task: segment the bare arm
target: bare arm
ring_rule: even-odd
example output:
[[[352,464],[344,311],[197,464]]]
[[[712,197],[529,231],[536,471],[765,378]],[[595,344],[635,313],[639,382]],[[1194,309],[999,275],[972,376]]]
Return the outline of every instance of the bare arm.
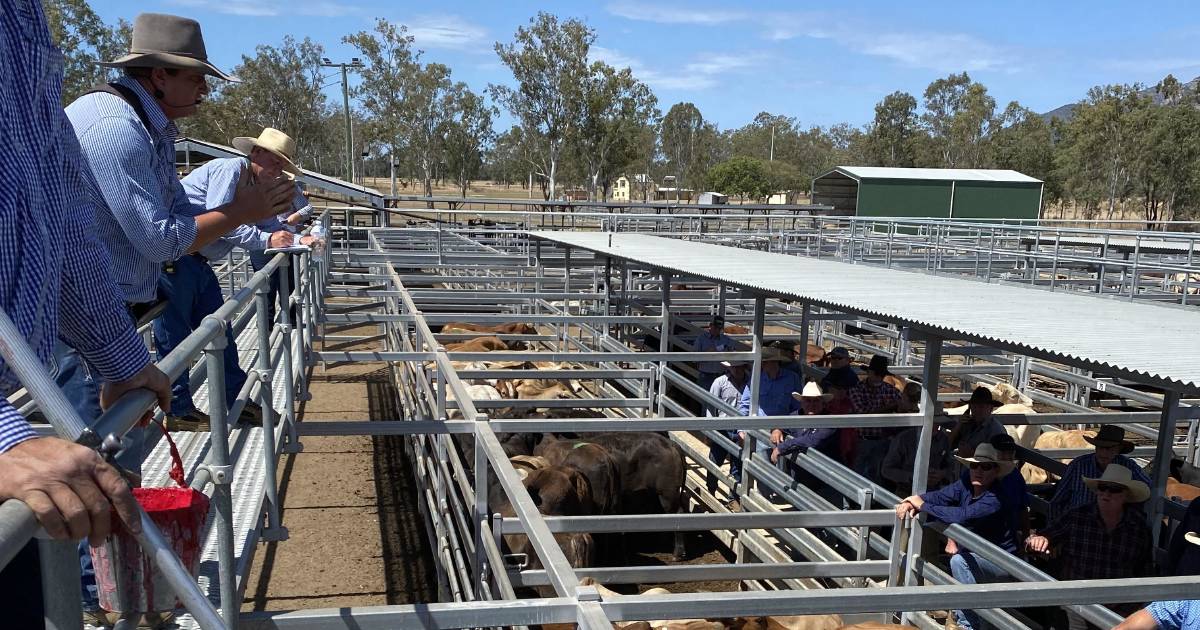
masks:
[[[1120,624],[1113,629],[1115,630],[1158,630],[1158,623],[1148,610],[1144,608],[1134,613],[1128,617]]]

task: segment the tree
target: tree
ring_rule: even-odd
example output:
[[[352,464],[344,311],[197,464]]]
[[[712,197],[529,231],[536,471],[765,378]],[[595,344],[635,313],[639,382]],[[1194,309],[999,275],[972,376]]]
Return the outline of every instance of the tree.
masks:
[[[597,197],[606,198],[610,182],[619,170],[630,164],[638,156],[637,132],[643,127],[651,124],[657,117],[656,99],[649,88],[635,78],[628,67],[619,71],[598,60],[592,64],[590,74],[581,85],[581,116],[573,144],[580,162],[585,167],[589,190],[593,200]]]
[[[990,131],[995,108],[995,100],[988,95],[985,86],[973,82],[966,72],[933,81],[924,92],[924,102],[925,112],[922,119],[934,142],[935,147],[941,159],[941,165],[950,168],[978,168],[985,162],[984,143]]]
[[[461,196],[465,197],[472,180],[477,177],[482,167],[484,151],[495,135],[492,128],[492,120],[496,110],[486,103],[483,97],[470,91],[465,84],[457,84],[455,99],[457,103],[455,118],[448,122],[445,143],[445,153],[447,166],[460,190]]]
[[[414,64],[411,79],[404,94],[402,123],[408,151],[414,159],[423,176],[424,196],[432,196],[432,181],[435,167],[440,161],[444,147],[444,138],[449,126],[458,113],[459,104],[457,95],[466,89],[464,84],[454,85],[450,79],[450,69],[443,64],[431,63],[423,66]]]
[[[1054,167],[1054,140],[1051,125],[1041,116],[1013,101],[1009,103],[998,120],[998,127],[993,133],[990,141],[991,168],[1011,169],[1042,180],[1044,184],[1044,199],[1048,201],[1059,199],[1061,195],[1061,185]]]
[[[386,148],[387,154],[409,156],[406,152],[412,117],[407,100],[417,63],[412,46],[414,38],[408,34],[405,26],[392,24],[384,19],[378,18],[373,32],[364,31],[343,37],[343,42],[354,46],[367,62],[360,72],[363,81],[352,91],[370,117],[365,132]]]
[[[777,160],[772,162],[762,162],[763,170],[767,180],[768,188],[766,194],[770,194],[778,192],[793,192],[808,189],[812,178],[804,174],[797,168],[786,162]]]
[[[496,42],[495,49],[500,59],[511,71],[517,84],[515,88],[503,85],[490,85],[489,90],[494,100],[502,104],[522,125],[527,134],[536,134],[543,138],[544,151],[538,172],[547,178],[549,197],[555,197],[559,164],[566,142],[575,133],[582,106],[580,87],[588,75],[588,52],[596,37],[594,31],[581,22],[573,19],[562,21],[552,14],[539,12],[526,27],[519,27],[514,36],[514,41],[507,45]]]
[[[331,114],[322,86],[320,59],[324,52],[323,47],[307,38],[300,42],[287,35],[279,46],[258,45],[253,58],[244,56],[233,72],[241,79],[240,83],[219,83],[206,103],[198,109],[197,115],[180,121],[181,131],[186,134],[223,143],[236,136],[257,136],[264,127],[274,127],[297,139],[297,159],[302,163],[310,163],[319,155],[333,156],[339,151],[338,136],[327,137],[327,119]]]
[[[919,119],[916,112],[917,102],[913,96],[905,92],[897,91],[888,95],[875,106],[875,115],[868,132],[867,147],[869,158],[872,164],[887,167],[911,167],[915,165],[916,149],[915,144],[916,138],[921,132]]]
[[[1097,208],[1099,203],[1106,199],[1108,218],[1113,218],[1119,201],[1123,203],[1130,191],[1133,175],[1132,167],[1139,151],[1139,128],[1146,126],[1144,118],[1140,113],[1150,106],[1150,98],[1141,93],[1141,86],[1136,85],[1111,85],[1091,88],[1087,100],[1076,106],[1072,119],[1062,127],[1063,140],[1055,161],[1063,179],[1065,189],[1088,208]]]
[[[62,103],[68,104],[97,85],[114,78],[115,71],[99,66],[97,62],[108,61],[128,52],[132,33],[131,24],[123,19],[118,20],[117,25],[109,26],[92,10],[86,0],[42,0],[52,41],[63,51],[63,72]]]
[[[709,159],[718,134],[715,127],[710,123],[706,122],[698,108],[689,101],[673,105],[661,121],[659,131],[661,150],[666,162],[666,169],[675,176],[680,186],[698,187],[712,163]]]
[[[772,187],[763,161],[751,157],[739,156],[715,166],[708,172],[708,181],[711,189],[729,195],[738,195],[743,202],[747,196],[753,199],[760,199],[769,193]]]

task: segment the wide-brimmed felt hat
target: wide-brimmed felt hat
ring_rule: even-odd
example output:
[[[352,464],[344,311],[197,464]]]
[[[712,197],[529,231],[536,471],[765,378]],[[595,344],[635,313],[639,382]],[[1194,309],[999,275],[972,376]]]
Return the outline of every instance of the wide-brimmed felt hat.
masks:
[[[803,388],[801,392],[791,392],[793,398],[799,401],[806,399],[819,399],[825,401],[832,399],[832,394],[824,393],[819,385],[815,382],[809,381]]]
[[[1200,545],[1200,535],[1196,532],[1185,532],[1185,540],[1190,543]]]
[[[1085,435],[1084,439],[1091,444],[1095,446],[1104,446],[1109,447],[1119,445],[1121,454],[1130,453],[1134,448],[1134,444],[1125,439],[1125,431],[1117,425],[1102,425],[1097,433],[1094,437]]]
[[[722,361],[721,365],[727,368],[736,367],[745,367],[749,365],[749,361],[739,360],[735,360],[733,361]]]
[[[968,405],[975,404],[989,404],[993,407],[1001,407],[1003,403],[995,400],[991,391],[987,387],[979,386],[972,391],[972,395],[968,401]]]
[[[963,457],[956,455],[954,456],[956,460],[965,465],[973,463],[988,463],[997,464],[1000,477],[1009,474],[1015,467],[1015,462],[1011,461],[1005,461],[1000,459],[996,448],[989,443],[985,443],[978,444],[972,457]]]
[[[1131,470],[1119,464],[1109,464],[1105,469],[1101,476],[1097,478],[1083,478],[1085,485],[1094,492],[1100,483],[1112,483],[1124,486],[1127,490],[1127,503],[1142,503],[1150,497],[1150,490],[1147,484],[1139,480],[1133,479]]]
[[[106,67],[155,67],[189,69],[237,83],[237,78],[218,69],[208,61],[204,41],[199,23],[191,19],[173,15],[154,13],[142,13],[135,18],[129,53],[111,61],[99,63]]]
[[[885,376],[891,375],[891,373],[888,369],[889,363],[887,357],[880,355],[874,355],[863,369],[865,371]]]
[[[283,170],[294,175],[301,175],[300,169],[295,165],[294,160],[296,145],[295,140],[281,131],[267,126],[260,134],[259,138],[237,137],[231,141],[234,148],[249,155],[252,149],[256,147],[269,151],[282,159],[285,163]]]
[[[786,355],[783,350],[772,346],[767,346],[762,349],[761,358],[761,362],[774,361],[784,363],[790,363],[793,359]]]

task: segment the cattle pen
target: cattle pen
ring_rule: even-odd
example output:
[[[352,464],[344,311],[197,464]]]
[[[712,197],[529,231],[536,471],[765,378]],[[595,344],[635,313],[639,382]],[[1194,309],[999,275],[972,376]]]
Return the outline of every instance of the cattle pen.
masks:
[[[819,493],[763,459],[754,447],[774,427],[913,427],[922,435],[914,470],[914,491],[924,490],[931,430],[948,420],[941,405],[964,400],[973,385],[1007,383],[1042,407],[1041,413],[1001,416],[1002,424],[1052,429],[1118,423],[1140,440],[1132,456],[1153,463],[1154,493],[1148,508],[1159,556],[1185,506],[1165,494],[1170,457],[1196,462],[1200,388],[1200,315],[1188,301],[1195,245],[1141,248],[1142,235],[1098,230],[1055,239],[1055,251],[1043,252],[1044,234],[1018,226],[957,225],[725,213],[714,216],[578,213],[588,228],[533,209],[507,224],[471,225],[451,221],[392,228],[383,207],[373,213],[373,225],[355,225],[353,209],[333,207],[322,218],[331,240],[322,258],[280,256],[257,274],[231,259],[223,276],[242,288],[165,362],[164,371],[220,382],[223,327],[234,326],[252,375],[236,404],[258,399],[268,411],[262,428],[226,429],[224,414],[214,413],[214,431],[181,435],[192,486],[214,495],[214,510],[199,587],[171,572],[188,613],[178,619],[180,627],[302,628],[485,627],[567,624],[603,629],[625,621],[824,614],[939,629],[930,611],[972,607],[997,628],[1037,627],[1024,609],[1068,605],[1096,626],[1111,627],[1121,618],[1102,604],[1190,598],[1200,586],[1200,577],[1061,581],[963,528],[895,517],[897,496],[813,449],[790,462],[826,487]],[[436,571],[437,601],[406,605],[238,612],[258,541],[286,541],[275,479],[279,454],[301,455],[304,439],[333,435],[401,436],[418,485],[415,495]],[[670,436],[687,463],[682,514],[541,515],[497,434],[657,432]],[[923,385],[919,411],[906,414],[786,417],[755,415],[764,344],[782,339],[890,357],[894,372]],[[701,565],[572,566],[555,535],[707,531],[727,550],[733,561]],[[315,422],[296,416],[312,375],[332,363],[380,364],[400,395],[397,417],[385,422]],[[1004,568],[1013,582],[962,586],[924,554],[923,538],[949,535]],[[696,360],[751,362],[751,416],[742,416],[692,382]],[[572,382],[571,395],[552,399],[473,398],[471,384],[518,377]],[[482,333],[440,331],[451,322],[478,324],[529,323],[534,330],[496,335],[519,349],[491,352],[447,350],[447,344],[481,337]],[[746,328],[735,351],[696,353],[689,342],[715,312]],[[736,593],[611,594],[584,578],[608,586],[731,580],[741,587]],[[0,507],[0,566],[35,529],[25,507],[10,501]],[[22,375],[30,396],[61,433],[75,439],[81,428],[31,373]],[[43,580],[48,590],[69,581],[73,546],[43,541]],[[142,393],[109,410],[96,436],[122,435],[150,401]],[[1021,459],[1055,473],[1083,450],[1021,448]],[[267,317],[268,279],[277,267],[284,270],[283,298],[296,308]],[[739,479],[709,461],[696,435],[742,459]],[[51,597],[47,614],[61,621],[78,612],[67,597]],[[525,536],[542,567],[505,548],[512,536]],[[165,478],[162,446],[148,458],[147,481]],[[499,488],[513,514],[493,514],[488,489]],[[750,438],[740,448],[718,431],[744,429]],[[740,511],[727,509],[734,488],[740,488]],[[697,403],[730,415],[703,418]],[[719,480],[715,494],[705,487],[707,474]]]

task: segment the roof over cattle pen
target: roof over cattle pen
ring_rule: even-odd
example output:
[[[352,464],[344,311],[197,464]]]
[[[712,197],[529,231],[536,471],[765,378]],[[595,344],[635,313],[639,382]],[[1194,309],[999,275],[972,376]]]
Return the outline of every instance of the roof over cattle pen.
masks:
[[[960,338],[1015,352],[1119,376],[1182,393],[1200,393],[1200,314],[1191,309],[1155,304],[1137,303],[1096,296],[1046,291],[1028,287],[985,283],[967,279],[798,257],[638,234],[530,232],[536,238],[667,271],[772,295],[808,301],[815,305],[889,321],[949,338]]]

